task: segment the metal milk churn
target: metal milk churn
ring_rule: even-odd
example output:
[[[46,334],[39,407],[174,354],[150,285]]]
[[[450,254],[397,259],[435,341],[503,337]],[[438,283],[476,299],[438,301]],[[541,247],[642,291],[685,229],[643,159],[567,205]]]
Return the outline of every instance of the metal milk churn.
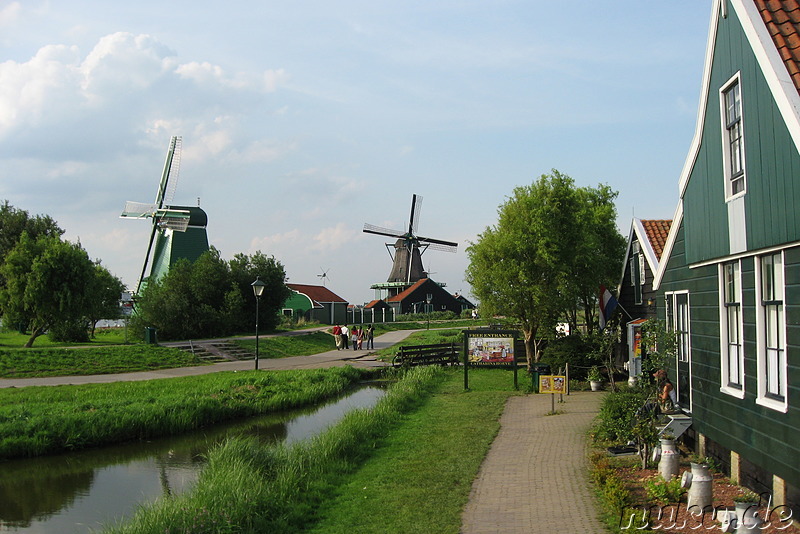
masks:
[[[709,470],[708,465],[703,464],[691,463],[691,472],[685,472],[681,482],[681,486],[689,489],[687,500],[687,510],[692,511],[699,512],[712,507],[712,486],[713,478]]]
[[[660,445],[661,451],[658,466],[658,470],[662,478],[667,481],[679,475],[679,467],[680,455],[674,440],[672,439],[660,439]]]

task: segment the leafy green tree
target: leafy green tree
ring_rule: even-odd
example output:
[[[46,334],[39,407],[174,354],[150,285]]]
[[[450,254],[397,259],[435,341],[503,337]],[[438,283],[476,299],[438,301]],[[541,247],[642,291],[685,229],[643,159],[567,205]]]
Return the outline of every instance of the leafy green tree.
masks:
[[[122,292],[126,289],[123,283],[118,277],[113,275],[97,261],[94,270],[94,276],[87,282],[87,290],[89,294],[88,305],[86,312],[86,318],[88,322],[91,337],[94,337],[95,324],[102,319],[117,319],[120,315],[120,309],[119,304]]]
[[[612,202],[615,195],[604,185],[596,189],[576,188],[572,179],[554,169],[550,175],[543,175],[530,185],[515,188],[512,196],[499,208],[497,225],[487,228],[467,250],[470,260],[465,276],[480,301],[483,314],[502,315],[516,319],[521,324],[529,365],[539,360],[542,341],[553,334],[557,322],[570,318],[572,323],[577,323],[578,310],[595,304],[597,289],[606,279],[609,268],[599,269],[598,258],[610,258],[617,252],[616,246],[605,248],[617,240],[602,238],[602,232],[611,230],[618,235],[613,223],[616,213]],[[614,264],[619,266],[620,256]]]
[[[26,324],[32,334],[24,347],[31,347],[37,338],[51,328],[64,328],[85,321],[92,297],[89,288],[95,273],[95,266],[84,249],[78,244],[61,241],[59,237],[45,235],[34,239],[24,231],[17,244],[6,256],[5,261],[0,268],[0,274],[6,279],[6,288],[0,288],[0,307],[3,311],[4,321],[8,324]]]
[[[253,256],[237,255],[229,264],[221,259],[218,251],[212,247],[193,263],[186,260],[178,261],[161,280],[150,281],[136,300],[136,308],[131,324],[135,331],[143,332],[145,327],[156,327],[161,339],[185,339],[220,336],[248,330],[254,325],[255,305],[251,283],[259,276],[267,285],[260,307],[260,322],[267,329],[274,328],[277,323],[279,310],[290,293],[284,283],[285,275],[282,265],[273,258],[264,256],[260,252]]]
[[[40,236],[61,237],[65,231],[58,227],[55,221],[48,216],[35,216],[31,217],[27,211],[15,208],[6,200],[0,205],[0,265],[4,262],[6,256],[17,244],[24,231],[34,240]],[[5,285],[4,277],[0,274],[0,289]]]
[[[252,255],[237,254],[230,262],[231,272],[235,283],[244,301],[244,305],[241,309],[240,325],[254,324],[256,303],[251,284],[258,278],[266,284],[264,292],[259,304],[259,327],[268,330],[275,328],[279,323],[279,313],[283,305],[291,294],[291,290],[285,285],[286,277],[285,269],[282,264],[272,256],[265,255],[260,250]]]

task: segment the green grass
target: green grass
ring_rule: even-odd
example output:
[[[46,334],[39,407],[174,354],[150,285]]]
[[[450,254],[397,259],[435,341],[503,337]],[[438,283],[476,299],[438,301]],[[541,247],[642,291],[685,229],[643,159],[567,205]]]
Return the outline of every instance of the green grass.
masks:
[[[468,499],[471,483],[499,427],[498,420],[507,397],[513,394],[509,372],[502,370],[477,370],[471,378],[474,387],[468,392],[461,391],[461,373],[431,367],[408,370],[374,409],[352,411],[340,423],[316,439],[290,447],[259,445],[255,440],[231,440],[209,454],[209,462],[193,490],[143,507],[129,523],[109,530],[116,533],[173,533],[268,532],[272,533],[319,532],[459,532],[461,510]]]
[[[63,348],[0,349],[0,378],[22,378],[106,374],[141,371],[190,366],[203,365],[202,361],[192,354],[172,348],[149,345],[122,345],[112,346],[76,348],[69,349]]]
[[[350,367],[332,369],[270,372],[228,372],[182,378],[72,386],[55,386],[0,389],[0,459],[26,457],[181,433],[221,421],[313,404],[343,391],[362,376],[362,372]]]
[[[461,523],[461,513],[468,500],[472,482],[499,428],[499,419],[508,396],[514,393],[509,387],[513,382],[509,370],[471,370],[469,392],[463,392],[463,374],[457,370],[448,373],[441,388],[420,408],[400,423],[367,461],[337,489],[335,497],[325,501],[316,514],[320,519],[309,531],[316,533],[372,533],[401,532],[458,533]]]
[[[335,349],[333,338],[329,333],[321,332],[288,336],[267,337],[259,339],[259,357],[268,359],[310,355]],[[255,339],[232,339],[235,344],[255,354]]]
[[[63,342],[54,342],[46,335],[38,336],[34,343],[34,348],[55,347],[87,346],[113,344],[125,344],[125,328],[98,328],[95,332],[95,337],[87,343]],[[22,348],[29,339],[31,335],[17,332],[4,331],[0,331],[0,347],[11,348]],[[129,334],[129,341],[134,341],[133,336]]]

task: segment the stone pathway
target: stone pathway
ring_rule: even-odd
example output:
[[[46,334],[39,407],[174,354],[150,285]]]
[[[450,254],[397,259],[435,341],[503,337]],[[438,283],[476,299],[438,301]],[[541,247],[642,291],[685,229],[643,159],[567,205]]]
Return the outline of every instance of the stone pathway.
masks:
[[[603,534],[607,531],[597,517],[597,508],[588,477],[587,444],[587,431],[599,408],[603,394],[588,392],[576,392],[564,397],[565,403],[555,403],[557,415],[544,415],[551,411],[551,396],[546,394],[510,397],[501,419],[501,428],[473,484],[469,502],[462,516],[462,534],[554,533],[559,532]]]

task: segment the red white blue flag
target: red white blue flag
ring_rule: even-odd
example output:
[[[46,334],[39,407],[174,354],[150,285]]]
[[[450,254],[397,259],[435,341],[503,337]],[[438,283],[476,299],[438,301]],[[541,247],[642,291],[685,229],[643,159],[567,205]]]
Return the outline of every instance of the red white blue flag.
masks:
[[[599,325],[601,330],[604,329],[612,314],[617,305],[617,300],[604,285],[600,285],[599,306]]]

